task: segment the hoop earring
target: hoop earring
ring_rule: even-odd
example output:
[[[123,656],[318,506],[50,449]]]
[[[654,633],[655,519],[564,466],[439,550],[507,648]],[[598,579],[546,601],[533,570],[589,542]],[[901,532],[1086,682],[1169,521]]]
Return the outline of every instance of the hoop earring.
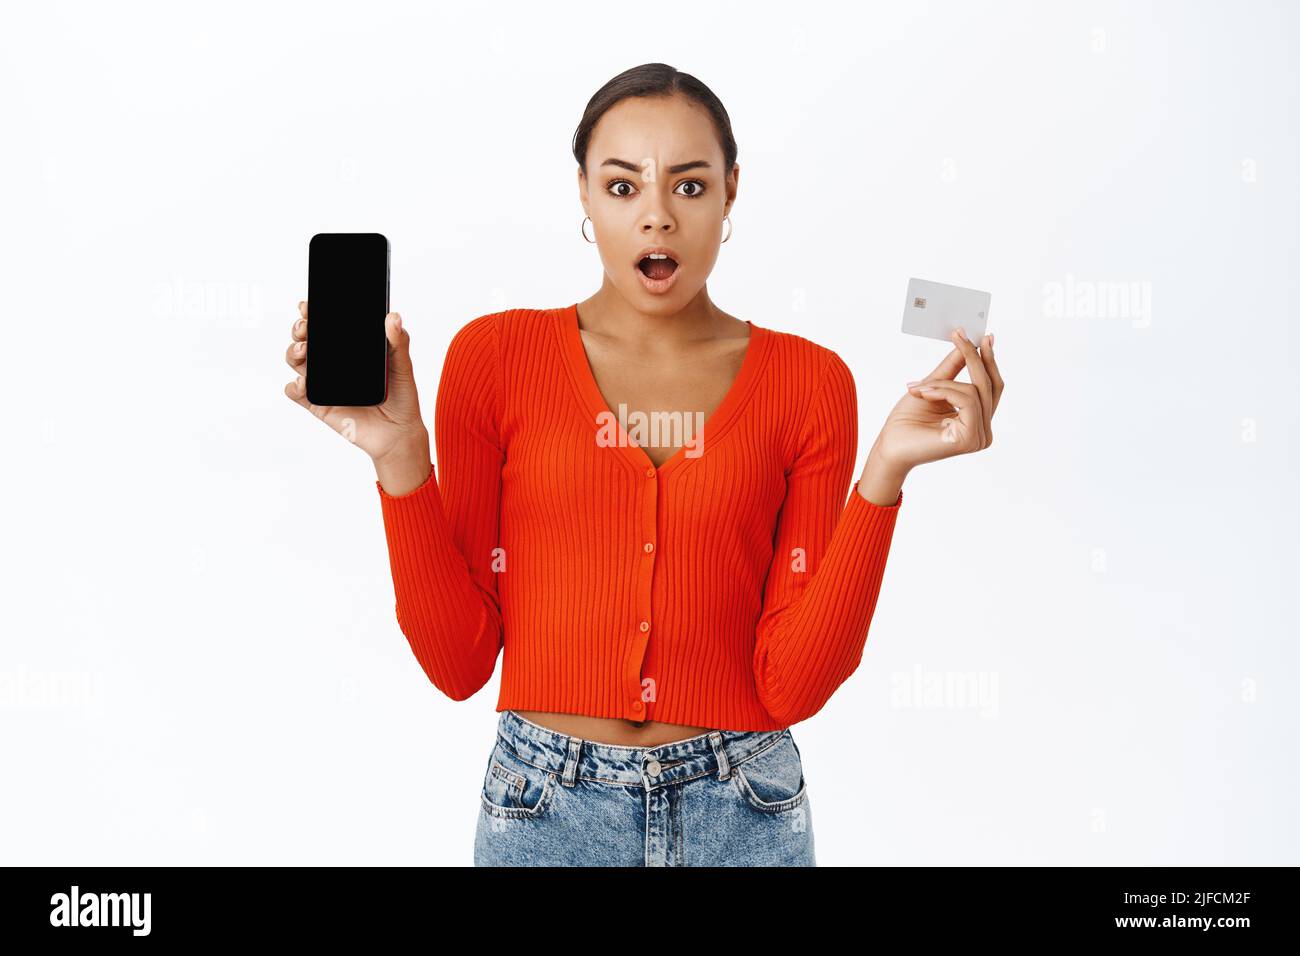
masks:
[[[580,230],[582,233],[584,239],[589,243],[593,243],[596,241],[593,239],[587,239],[585,228],[586,222],[589,221],[590,217],[584,217],[584,219],[580,225]],[[593,224],[593,230],[594,228],[594,222]]]
[[[722,243],[729,241],[734,227],[732,225],[729,215],[724,217],[724,221],[728,224],[728,230],[726,238],[721,240]]]

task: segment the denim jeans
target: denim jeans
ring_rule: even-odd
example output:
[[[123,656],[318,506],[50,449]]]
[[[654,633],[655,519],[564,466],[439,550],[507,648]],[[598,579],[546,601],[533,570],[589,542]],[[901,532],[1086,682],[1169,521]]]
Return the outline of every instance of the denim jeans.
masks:
[[[475,866],[816,866],[809,800],[800,755],[789,730],[748,732],[720,730],[652,747],[629,747],[591,741],[546,729],[506,709],[500,715],[496,739],[484,776],[474,850]]]

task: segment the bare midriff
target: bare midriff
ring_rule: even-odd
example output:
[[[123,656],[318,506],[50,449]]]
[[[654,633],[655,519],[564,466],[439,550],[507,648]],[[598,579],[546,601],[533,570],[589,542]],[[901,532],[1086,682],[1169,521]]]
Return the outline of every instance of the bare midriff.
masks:
[[[590,717],[576,714],[515,710],[516,714],[529,721],[557,732],[591,741],[634,747],[651,747],[709,733],[713,728],[699,727],[654,721],[634,722],[626,719]]]

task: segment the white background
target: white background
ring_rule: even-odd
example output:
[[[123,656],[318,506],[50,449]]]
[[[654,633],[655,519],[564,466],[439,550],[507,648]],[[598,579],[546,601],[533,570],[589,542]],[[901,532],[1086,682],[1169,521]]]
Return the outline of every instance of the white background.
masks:
[[[988,290],[1006,392],[990,450],[925,466],[911,474],[863,664],[817,716],[793,728],[804,758],[820,864],[1298,864],[1296,545],[1297,96],[1297,10],[1287,3],[762,5],[751,2],[678,6],[329,4],[46,4],[7,7],[0,28],[0,262],[8,451],[3,481],[3,639],[0,676],[0,862],[18,864],[469,863],[483,774],[495,731],[498,677],[467,702],[451,702],[427,681],[398,627],[373,469],[367,457],[283,395],[290,325],[306,292],[308,237],[319,231],[383,231],[392,241],[392,307],[405,316],[427,416],[450,335],[473,317],[503,308],[568,306],[599,286],[601,261],[582,237],[571,137],[589,96],[623,68],[659,60],[701,77],[727,105],[739,144],[740,194],[708,291],[727,312],[834,348],[854,370],[860,403],[859,468],[888,409],[948,348],[898,331],[907,278],[914,275]],[[1103,301],[1117,287],[1139,292],[1132,310]]]

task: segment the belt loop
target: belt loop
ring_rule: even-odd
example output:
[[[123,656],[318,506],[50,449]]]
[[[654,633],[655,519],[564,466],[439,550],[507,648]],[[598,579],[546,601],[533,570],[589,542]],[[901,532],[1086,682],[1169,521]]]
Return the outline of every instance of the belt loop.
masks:
[[[569,736],[568,740],[566,760],[562,779],[563,785],[570,788],[575,786],[577,768],[582,742],[581,738]]]
[[[708,736],[709,741],[718,760],[719,772],[719,779],[726,780],[730,778],[730,766],[720,732],[714,730]]]

